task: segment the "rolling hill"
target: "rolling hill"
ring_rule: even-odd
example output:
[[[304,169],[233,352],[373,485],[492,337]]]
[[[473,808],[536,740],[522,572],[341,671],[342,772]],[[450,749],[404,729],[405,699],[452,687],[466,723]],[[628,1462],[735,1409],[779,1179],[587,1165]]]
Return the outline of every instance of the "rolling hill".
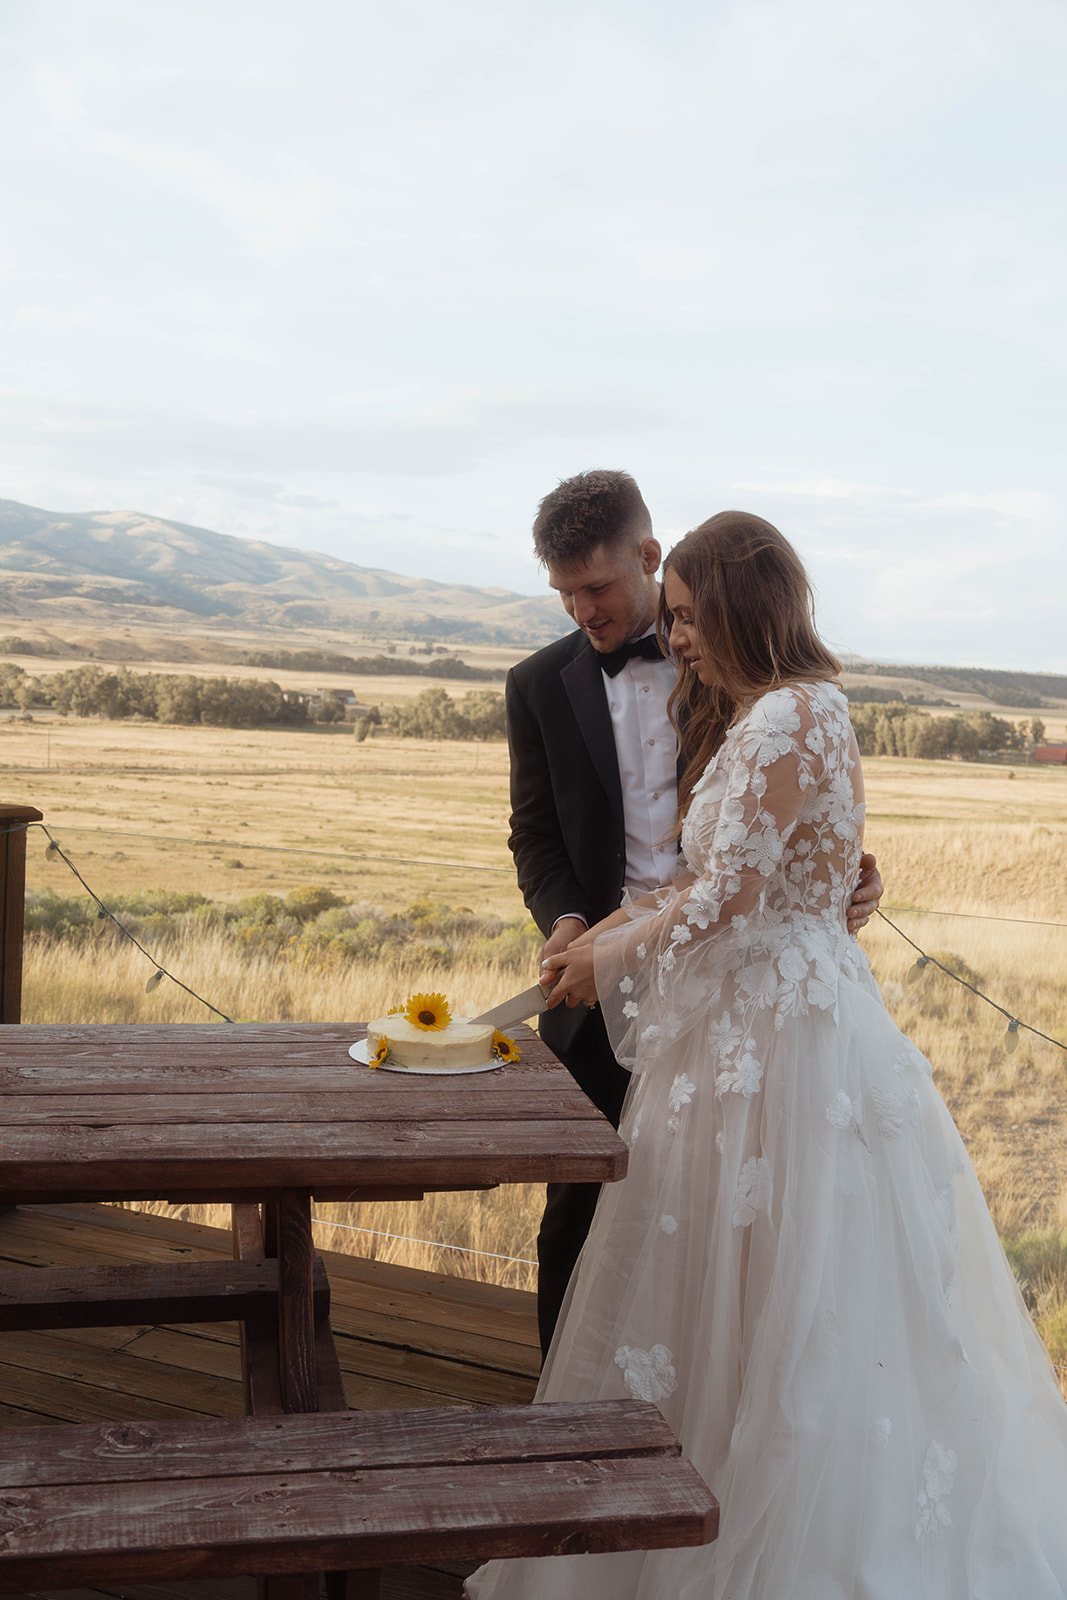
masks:
[[[111,623],[133,622],[218,623],[266,628],[352,628],[401,636],[537,646],[558,637],[568,626],[554,595],[524,596],[501,588],[454,585],[403,576],[328,556],[285,548],[133,512],[59,513],[0,499],[0,608],[6,615],[51,624],[63,619]]]

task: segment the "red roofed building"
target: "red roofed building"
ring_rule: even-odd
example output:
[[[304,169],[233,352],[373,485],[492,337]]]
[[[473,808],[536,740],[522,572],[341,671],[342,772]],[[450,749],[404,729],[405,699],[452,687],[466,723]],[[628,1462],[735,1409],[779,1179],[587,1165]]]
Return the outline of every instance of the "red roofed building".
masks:
[[[1067,765],[1067,744],[1042,744],[1036,746],[1033,753],[1034,762],[1053,763]]]

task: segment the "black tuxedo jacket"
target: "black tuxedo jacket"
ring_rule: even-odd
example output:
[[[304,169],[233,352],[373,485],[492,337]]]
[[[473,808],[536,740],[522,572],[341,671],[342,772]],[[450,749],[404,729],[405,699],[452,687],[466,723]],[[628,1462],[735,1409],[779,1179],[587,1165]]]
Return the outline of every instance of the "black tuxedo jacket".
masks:
[[[622,792],[612,726],[598,654],[580,629],[528,657],[509,672],[505,688],[511,765],[511,830],[509,841],[525,902],[546,938],[557,918],[568,913],[582,914],[590,925],[619,908],[625,876],[625,836]],[[590,1014],[583,1008],[559,1007],[543,1015],[540,1031],[551,1048],[566,1061],[576,1033]]]
[[[525,902],[546,938],[558,917],[579,912],[591,924],[619,907],[625,871],[625,843],[622,794],[612,726],[597,652],[579,630],[526,658],[509,672],[506,685],[507,720],[511,762],[511,830],[509,841]]]

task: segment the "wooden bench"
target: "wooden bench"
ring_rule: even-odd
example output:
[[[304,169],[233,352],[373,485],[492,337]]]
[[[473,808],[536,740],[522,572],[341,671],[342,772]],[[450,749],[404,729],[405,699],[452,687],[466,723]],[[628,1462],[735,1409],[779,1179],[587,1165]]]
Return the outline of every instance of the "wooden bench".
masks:
[[[270,1596],[318,1596],[318,1573],[327,1572],[330,1595],[366,1600],[379,1594],[380,1568],[394,1565],[697,1545],[716,1537],[718,1506],[654,1405],[626,1400],[572,1404],[316,1414],[13,1429],[0,1468],[0,1594],[111,1583],[270,1575]]]

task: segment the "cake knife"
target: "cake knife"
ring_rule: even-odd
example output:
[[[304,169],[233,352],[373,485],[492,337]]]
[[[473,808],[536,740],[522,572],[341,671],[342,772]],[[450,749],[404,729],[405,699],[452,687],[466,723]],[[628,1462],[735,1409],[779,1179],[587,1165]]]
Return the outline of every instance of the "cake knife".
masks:
[[[528,989],[471,1020],[477,1023],[490,1024],[500,1030],[526,1020],[546,1010],[546,993],[538,984]]]

